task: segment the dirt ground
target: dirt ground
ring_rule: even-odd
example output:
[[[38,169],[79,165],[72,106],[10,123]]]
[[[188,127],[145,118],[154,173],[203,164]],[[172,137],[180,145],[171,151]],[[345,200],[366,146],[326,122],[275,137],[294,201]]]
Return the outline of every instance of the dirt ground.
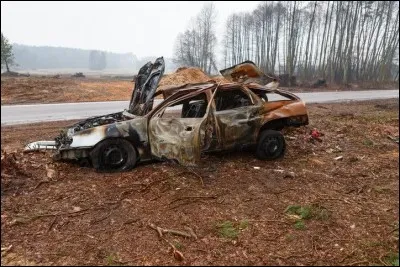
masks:
[[[1,229],[2,265],[247,265],[398,265],[399,245],[399,145],[387,136],[399,137],[399,100],[389,100],[309,105],[310,126],[285,131],[287,150],[284,159],[264,162],[256,159],[250,151],[205,155],[201,166],[189,169],[169,162],[142,163],[130,172],[111,174],[99,173],[70,162],[52,162],[50,152],[21,154],[22,145],[33,141],[51,139],[65,126],[72,122],[63,122],[1,127],[2,162],[1,183]],[[309,142],[309,131],[314,128],[324,134],[320,141]],[[180,232],[159,234],[150,225]]]
[[[68,78],[64,77],[57,79],[49,77],[9,77],[5,78],[1,77],[1,104],[20,104],[43,103],[81,102],[94,101],[130,100],[134,84],[133,82],[125,80],[109,80],[89,78]]]
[[[126,100],[130,100],[134,86],[134,82],[126,79],[112,78],[75,78],[63,76],[57,79],[50,76],[10,77],[5,77],[1,76],[1,105],[16,104],[58,103],[69,102],[107,101]],[[181,85],[187,83],[194,83],[205,82],[212,80],[219,82],[227,82],[227,80],[221,76],[208,76],[198,68],[179,68],[175,73],[163,75],[158,88],[174,85]],[[281,88],[294,92],[332,91],[353,90],[380,89],[391,89],[398,88],[398,83],[388,83],[386,84],[351,84],[344,86],[334,85],[330,85],[326,87],[314,88],[302,86],[289,88]]]

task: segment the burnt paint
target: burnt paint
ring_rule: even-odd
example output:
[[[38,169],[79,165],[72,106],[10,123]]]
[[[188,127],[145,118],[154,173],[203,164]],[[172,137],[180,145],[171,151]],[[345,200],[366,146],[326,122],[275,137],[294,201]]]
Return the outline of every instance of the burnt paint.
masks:
[[[210,102],[213,91],[217,86],[215,83],[195,84],[194,88],[189,85],[172,88],[166,91],[170,94],[168,98],[154,110],[145,116],[129,120],[117,122],[108,125],[104,125],[102,131],[104,136],[103,140],[107,138],[124,138],[130,141],[137,149],[141,160],[146,160],[158,155],[170,158],[177,158],[182,165],[191,165],[198,161],[201,152],[212,151],[240,147],[244,145],[256,143],[260,129],[269,122],[277,119],[298,116],[308,116],[305,104],[294,95],[288,92],[275,90],[265,90],[269,92],[276,92],[291,98],[291,100],[264,102],[255,94],[251,91],[252,87],[257,89],[264,90],[262,86],[246,85],[246,86],[236,83],[230,83],[219,86],[217,90],[225,90],[239,87],[247,93],[253,101],[253,105],[240,107],[236,109],[219,112],[215,112],[215,104],[213,100],[209,106],[207,116],[202,119],[188,119],[183,123],[175,124],[177,128],[168,134],[164,131],[168,125],[161,119],[154,117],[159,111],[173,102],[192,97],[203,92],[207,94],[207,98]],[[78,135],[89,135],[101,129],[95,127],[80,131]],[[171,140],[166,143],[157,141],[162,141],[163,136]],[[193,133],[185,132],[188,127],[192,127]],[[185,140],[177,138],[183,134],[186,136]],[[149,135],[152,143],[150,150]]]

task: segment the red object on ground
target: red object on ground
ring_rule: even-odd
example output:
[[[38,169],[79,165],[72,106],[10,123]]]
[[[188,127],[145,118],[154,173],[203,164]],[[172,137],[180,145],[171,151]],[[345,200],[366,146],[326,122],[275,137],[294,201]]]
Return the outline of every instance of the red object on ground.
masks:
[[[319,138],[324,135],[324,134],[320,132],[316,129],[314,128],[311,132],[310,140],[311,138],[311,140],[314,139],[318,141],[322,142],[322,139]]]

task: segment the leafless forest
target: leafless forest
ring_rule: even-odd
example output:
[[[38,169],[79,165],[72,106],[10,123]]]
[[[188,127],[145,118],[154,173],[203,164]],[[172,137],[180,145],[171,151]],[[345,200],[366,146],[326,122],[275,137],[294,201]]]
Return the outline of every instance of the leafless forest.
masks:
[[[269,1],[260,3],[256,9],[247,13],[236,13],[231,15],[226,22],[224,36],[216,36],[215,23],[218,12],[212,3],[205,5],[186,31],[177,36],[175,51],[175,61],[180,64],[199,67],[209,73],[216,70],[216,61],[217,55],[222,58],[222,62],[225,67],[247,60],[252,60],[266,73],[297,75],[298,80],[324,79],[331,83],[376,82],[398,81],[399,75],[398,61],[399,57],[399,3],[395,1]],[[218,41],[224,45],[222,51],[216,51]]]

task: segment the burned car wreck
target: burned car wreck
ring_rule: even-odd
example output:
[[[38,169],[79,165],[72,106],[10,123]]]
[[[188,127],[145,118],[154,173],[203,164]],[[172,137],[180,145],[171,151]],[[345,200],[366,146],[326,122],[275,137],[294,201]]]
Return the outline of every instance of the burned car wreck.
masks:
[[[53,141],[39,141],[28,144],[24,150],[55,149],[54,160],[66,159],[87,160],[98,171],[120,171],[132,169],[138,162],[156,159],[169,159],[178,161],[181,165],[192,166],[198,164],[202,153],[225,150],[238,149],[249,146],[254,147],[256,156],[263,160],[272,160],[283,156],[285,151],[285,139],[280,131],[285,127],[297,127],[308,124],[308,113],[304,102],[292,93],[278,89],[270,89],[266,86],[247,81],[258,78],[263,75],[253,62],[247,61],[219,72],[231,82],[221,84],[212,80],[202,83],[180,85],[161,89],[157,87],[164,72],[164,61],[161,56],[153,63],[149,62],[140,69],[135,81],[135,86],[128,109],[121,112],[85,119],[62,131]],[[152,107],[158,98],[164,98],[162,102]]]

